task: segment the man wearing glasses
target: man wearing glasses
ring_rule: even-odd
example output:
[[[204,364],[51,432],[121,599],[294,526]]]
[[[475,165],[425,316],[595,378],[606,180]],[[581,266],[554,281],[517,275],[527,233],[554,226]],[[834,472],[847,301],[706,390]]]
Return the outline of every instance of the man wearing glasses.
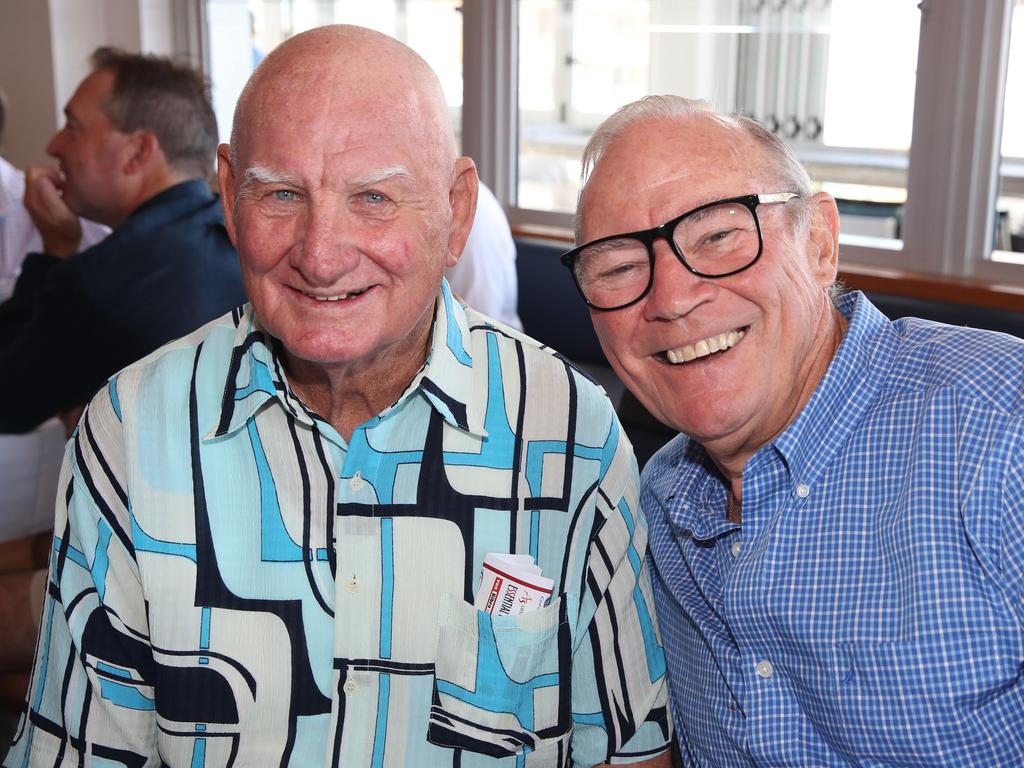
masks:
[[[621,109],[599,128],[585,151],[576,248],[565,256],[609,359],[621,379],[656,417],[682,433],[645,466],[641,501],[650,525],[655,595],[669,666],[676,729],[686,764],[723,766],[1024,765],[1024,342],[1009,336],[909,319],[890,322],[859,292],[833,299],[839,225],[834,199],[813,191],[807,174],[786,146],[751,120],[715,114],[707,104],[674,97],[649,97]]]

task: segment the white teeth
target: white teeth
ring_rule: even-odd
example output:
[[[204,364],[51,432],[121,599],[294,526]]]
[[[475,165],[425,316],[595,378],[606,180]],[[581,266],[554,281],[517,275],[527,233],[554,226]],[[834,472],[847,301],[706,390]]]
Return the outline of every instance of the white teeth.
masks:
[[[692,345],[687,345],[678,349],[666,350],[666,356],[670,362],[676,364],[686,362],[709,355],[715,352],[727,350],[735,345],[746,334],[742,329],[709,337],[701,340]]]
[[[332,296],[320,296],[306,293],[307,296],[321,302],[334,302],[355,297],[362,294],[365,291],[358,291],[354,292]]]

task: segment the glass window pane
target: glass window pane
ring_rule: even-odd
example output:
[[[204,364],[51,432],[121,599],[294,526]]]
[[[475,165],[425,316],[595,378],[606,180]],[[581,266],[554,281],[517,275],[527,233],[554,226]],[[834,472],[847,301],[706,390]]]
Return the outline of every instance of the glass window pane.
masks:
[[[462,17],[458,0],[279,0],[206,0],[207,20],[210,44],[210,69],[215,109],[222,141],[228,141],[235,102],[251,71],[263,56],[290,36],[317,26],[335,23],[348,23],[372,28],[401,40],[419,53],[438,74],[452,115],[457,137],[461,138],[462,74]]]
[[[1000,182],[996,206],[993,260],[1024,265],[1024,0],[1015,0],[1012,13],[1009,56],[1006,76],[1001,149]]]
[[[844,240],[868,237],[872,244],[898,247],[912,125],[920,15],[916,3],[877,0],[520,0],[519,138],[518,207],[571,212],[575,206],[582,148],[595,126],[618,106],[652,92],[706,98],[722,110],[743,112],[763,122],[792,144],[818,184],[841,200]],[[866,50],[885,50],[886,56],[864,56]]]

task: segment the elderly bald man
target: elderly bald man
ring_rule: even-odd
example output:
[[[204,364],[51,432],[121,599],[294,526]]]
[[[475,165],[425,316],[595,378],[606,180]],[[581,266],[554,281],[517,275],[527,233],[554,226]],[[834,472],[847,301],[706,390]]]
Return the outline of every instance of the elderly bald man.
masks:
[[[229,232],[238,249],[250,304],[120,372],[91,403],[65,462],[50,589],[29,697],[30,710],[6,765],[98,760],[128,765],[545,766],[610,762],[666,765],[670,731],[663,655],[654,625],[634,462],[605,394],[547,348],[458,304],[441,275],[461,253],[473,216],[478,181],[472,161],[457,154],[438,80],[418,56],[392,39],[355,27],[326,27],[292,38],[264,59],[240,97],[230,148],[221,146],[219,174]],[[552,581],[550,602],[501,614],[475,608],[483,560],[488,554],[519,555]]]

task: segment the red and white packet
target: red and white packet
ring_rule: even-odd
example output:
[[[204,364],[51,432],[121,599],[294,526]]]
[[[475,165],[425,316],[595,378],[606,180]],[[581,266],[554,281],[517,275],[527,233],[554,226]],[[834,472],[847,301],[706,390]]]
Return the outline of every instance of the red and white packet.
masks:
[[[482,611],[499,615],[515,615],[538,610],[546,605],[551,596],[554,581],[541,575],[541,568],[535,564],[532,556],[489,553],[484,558],[481,583],[475,598],[475,607]]]

